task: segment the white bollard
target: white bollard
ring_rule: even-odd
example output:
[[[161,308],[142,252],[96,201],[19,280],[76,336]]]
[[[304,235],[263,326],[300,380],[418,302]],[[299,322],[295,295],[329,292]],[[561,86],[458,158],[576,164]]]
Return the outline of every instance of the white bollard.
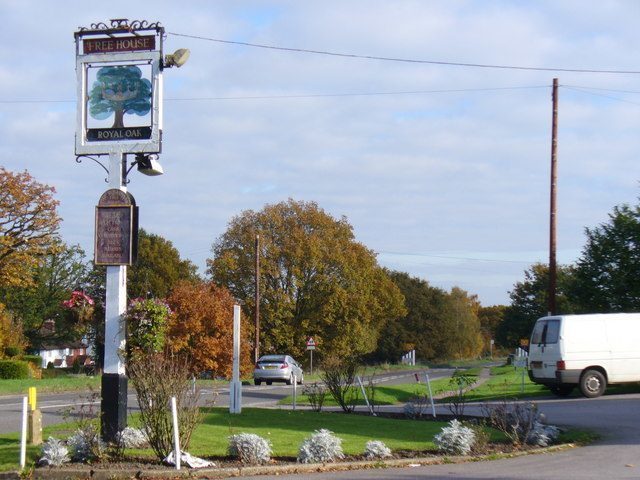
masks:
[[[177,411],[176,398],[171,396],[171,405],[173,421],[174,439],[174,450],[175,462],[176,470],[180,470],[181,464],[181,456],[179,440],[178,420]]]
[[[26,452],[27,430],[28,402],[28,397],[25,396],[23,399],[22,424],[22,435],[21,439],[20,460],[20,466],[21,470],[25,468],[26,462]]]
[[[296,410],[297,397],[297,379],[296,375],[293,375],[293,394],[292,409],[295,410]]]

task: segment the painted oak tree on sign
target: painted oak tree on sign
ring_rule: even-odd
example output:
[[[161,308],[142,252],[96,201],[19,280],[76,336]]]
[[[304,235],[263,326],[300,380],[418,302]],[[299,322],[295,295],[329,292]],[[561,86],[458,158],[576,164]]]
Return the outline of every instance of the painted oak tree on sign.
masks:
[[[359,355],[373,351],[376,347],[381,326],[388,317],[397,318],[405,313],[404,300],[399,290],[377,263],[374,253],[355,240],[352,228],[344,217],[338,220],[328,215],[314,202],[298,202],[291,199],[277,204],[267,205],[259,212],[248,210],[232,219],[227,230],[213,246],[214,258],[208,260],[208,272],[215,282],[228,287],[235,297],[244,301],[245,314],[252,316],[254,309],[254,253],[255,235],[260,234],[261,281],[260,285],[261,349],[263,353],[288,353],[303,359],[306,337],[313,336],[322,354]]]
[[[89,95],[89,112],[92,117],[99,120],[104,120],[114,114],[114,122],[111,128],[124,128],[124,114],[134,114],[142,117],[150,112],[151,106],[152,85],[148,79],[142,77],[142,72],[140,68],[132,65],[126,66],[115,66],[99,68],[95,81]]]

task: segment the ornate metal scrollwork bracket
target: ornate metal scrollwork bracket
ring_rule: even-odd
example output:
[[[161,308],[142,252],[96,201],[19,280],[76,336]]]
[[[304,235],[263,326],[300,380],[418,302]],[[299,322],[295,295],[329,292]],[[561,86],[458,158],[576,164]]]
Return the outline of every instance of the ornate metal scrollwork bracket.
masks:
[[[93,161],[99,165],[107,174],[107,178],[106,176],[105,181],[107,184],[109,181],[108,174],[109,176],[109,169],[98,159],[92,156],[88,155],[77,155],[76,158],[76,162],[78,163],[82,163],[82,158],[87,158]]]

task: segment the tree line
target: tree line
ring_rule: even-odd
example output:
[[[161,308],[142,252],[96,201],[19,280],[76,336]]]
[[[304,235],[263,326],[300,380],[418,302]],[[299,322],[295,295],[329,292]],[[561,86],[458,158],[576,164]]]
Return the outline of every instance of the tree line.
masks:
[[[191,261],[183,258],[169,240],[141,229],[139,233],[139,261],[127,271],[129,298],[156,298],[166,301],[172,313],[166,335],[175,348],[190,355],[202,368],[223,375],[228,373],[225,359],[231,344],[231,305],[237,301],[243,308],[243,350],[250,353],[254,336],[255,288],[255,255],[260,257],[260,353],[288,353],[303,359],[308,336],[316,341],[318,355],[353,356],[379,362],[394,362],[412,348],[420,359],[431,360],[474,357],[488,352],[491,339],[507,347],[528,336],[532,323],[546,312],[547,266],[534,264],[511,292],[511,305],[482,307],[476,296],[456,287],[446,291],[403,272],[387,270],[378,264],[375,252],[358,242],[346,217],[334,218],[315,203],[289,200],[245,211],[231,219],[225,232],[213,242],[204,278]],[[0,355],[67,340],[90,338],[100,356],[104,316],[104,268],[94,266],[79,246],[65,244],[60,235],[55,190],[34,180],[27,172],[14,173],[0,168]],[[637,246],[640,233],[639,208],[624,205],[615,209],[608,222],[587,231],[588,242],[577,265],[559,267],[559,307],[563,313],[590,311],[628,311],[636,308],[640,298],[634,275],[638,261]],[[81,318],[63,305],[73,291],[80,291],[95,300],[90,318]],[[260,236],[259,251],[255,252],[256,236]]]

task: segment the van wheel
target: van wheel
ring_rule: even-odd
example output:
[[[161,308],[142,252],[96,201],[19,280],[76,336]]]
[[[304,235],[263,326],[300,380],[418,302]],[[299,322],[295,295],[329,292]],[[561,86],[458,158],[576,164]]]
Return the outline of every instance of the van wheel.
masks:
[[[606,388],[606,380],[603,374],[596,370],[587,370],[582,374],[580,381],[580,390],[583,395],[588,398],[595,398],[601,396],[604,392]]]
[[[254,384],[257,386],[260,386],[261,385],[261,381],[259,380],[254,380]]]
[[[569,395],[570,395],[574,388],[574,386],[572,385],[557,385],[555,386],[550,386],[549,388],[554,395],[561,397],[565,397]]]

